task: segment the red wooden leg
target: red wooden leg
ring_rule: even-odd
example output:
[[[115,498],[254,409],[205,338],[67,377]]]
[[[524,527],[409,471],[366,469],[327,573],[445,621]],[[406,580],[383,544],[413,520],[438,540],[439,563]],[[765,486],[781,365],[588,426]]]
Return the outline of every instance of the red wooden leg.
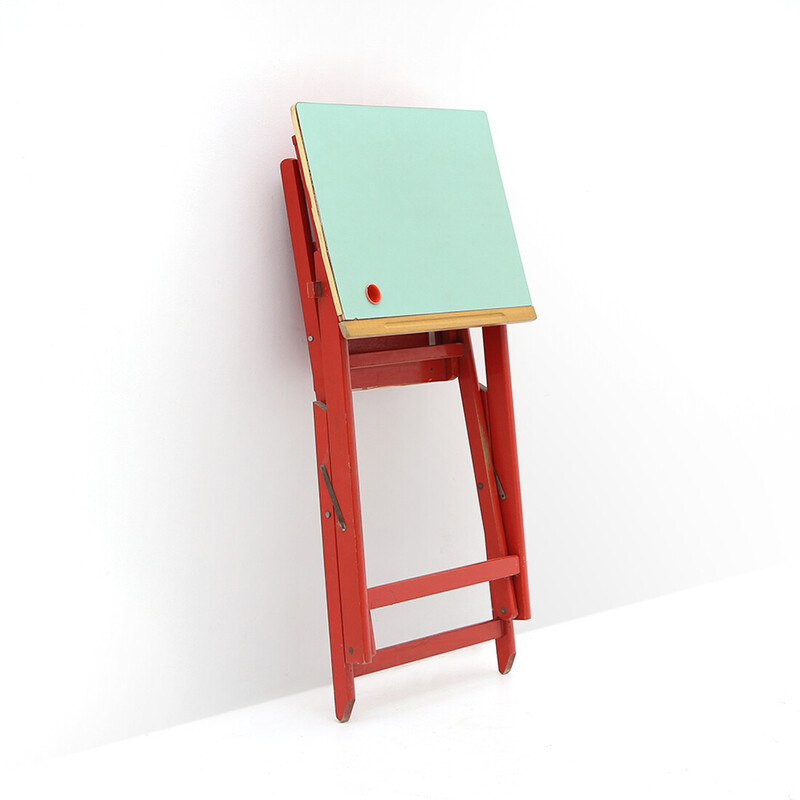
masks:
[[[301,176],[296,159],[286,159],[281,164],[281,172],[297,276],[300,300],[307,340],[315,393],[318,399],[324,390],[319,342],[319,327],[316,300],[309,290],[314,281],[314,249],[309,218]]]
[[[334,513],[345,652],[345,660],[351,664],[370,663],[376,651],[367,593],[353,409],[348,347],[339,329],[337,316],[326,279],[323,288],[323,295],[318,301],[325,399],[327,416],[330,462],[326,487]],[[323,274],[323,268],[319,262],[316,276]],[[335,495],[339,509],[332,502]],[[318,251],[315,260],[322,262]]]
[[[342,621],[340,584],[336,540],[336,522],[327,488],[321,471],[317,469],[318,476],[326,592],[333,682],[336,718],[345,723],[349,719],[355,700],[354,674],[352,665],[347,663],[345,657]],[[327,412],[319,402],[314,402],[314,411],[315,433],[318,465],[330,466],[328,447],[328,435]]]
[[[484,350],[487,380],[487,406],[493,461],[504,495],[500,505],[507,544],[509,553],[520,556],[520,572],[513,580],[519,613],[518,619],[531,619],[528,573],[524,537],[517,447],[508,350],[507,330],[504,325],[483,328]]]
[[[498,667],[501,674],[508,674],[512,667],[516,654],[513,621],[502,621],[504,628],[503,636],[496,640]]]
[[[507,555],[507,548],[485,414],[476,372],[469,330],[458,331],[458,341],[464,345],[464,356],[460,359],[458,377],[465,417],[485,536],[487,557],[495,558]],[[504,633],[496,642],[498,666],[501,673],[507,673],[513,661],[515,652],[512,621],[518,614],[512,581],[509,577],[489,582],[494,617],[504,621]]]
[[[361,542],[360,511],[354,453],[355,444],[352,429],[352,402],[349,383],[349,367],[343,357],[339,331],[335,319],[327,324],[325,337],[320,334],[321,323],[319,315],[327,303],[310,290],[316,281],[323,279],[324,271],[316,259],[304,188],[296,159],[286,159],[281,165],[283,184],[317,402],[314,407],[317,454],[317,472],[319,485],[330,643],[336,715],[343,722],[349,718],[355,699],[353,666],[349,661],[369,660],[375,649],[366,599],[366,583]],[[349,536],[343,537],[334,510],[328,486],[331,481],[335,483],[341,498],[341,506],[349,522]],[[331,345],[323,350],[324,339]],[[327,304],[333,306],[328,295]]]

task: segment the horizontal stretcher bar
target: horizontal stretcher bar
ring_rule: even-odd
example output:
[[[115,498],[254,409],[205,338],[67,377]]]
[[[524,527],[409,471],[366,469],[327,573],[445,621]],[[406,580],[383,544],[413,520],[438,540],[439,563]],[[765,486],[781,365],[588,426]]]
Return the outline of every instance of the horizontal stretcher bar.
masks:
[[[462,343],[454,343],[390,350],[381,350],[370,352],[350,353],[350,365],[351,369],[389,365],[411,363],[448,358],[461,358],[465,351]]]
[[[356,677],[463,648],[476,644],[501,638],[504,631],[504,623],[498,619],[484,622],[436,634],[378,650],[369,664],[353,664],[354,673]]]
[[[456,377],[456,371],[450,365],[459,363],[455,360],[440,359],[434,361],[416,362],[401,364],[393,364],[355,369],[350,369],[351,385],[352,390],[371,389],[380,387],[401,386],[447,381]]]
[[[373,587],[368,589],[369,609],[375,609],[484,582],[497,580],[519,574],[520,570],[519,558],[514,554],[444,571]]]

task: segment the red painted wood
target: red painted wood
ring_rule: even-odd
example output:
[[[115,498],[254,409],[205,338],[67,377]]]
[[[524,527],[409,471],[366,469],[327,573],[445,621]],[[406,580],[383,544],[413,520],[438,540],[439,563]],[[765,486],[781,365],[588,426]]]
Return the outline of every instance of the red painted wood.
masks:
[[[506,325],[483,328],[484,353],[487,379],[487,405],[494,463],[505,495],[500,505],[509,553],[517,554],[520,559],[520,574],[513,579],[519,612],[518,619],[531,619],[531,608],[523,523],[518,458],[507,333]]]
[[[475,477],[478,497],[483,522],[488,559],[508,555],[503,527],[486,422],[478,384],[469,331],[462,330],[458,332],[458,340],[464,345],[465,353],[459,364],[459,382]],[[512,620],[517,614],[512,582],[509,577],[490,583],[495,617]]]
[[[503,635],[496,640],[497,660],[499,670],[501,674],[508,674],[512,667],[516,655],[515,640],[513,621],[509,620],[507,621],[503,620]]]
[[[336,538],[338,553],[346,660],[351,663],[370,662],[375,652],[374,638],[368,604],[354,422],[348,348],[338,326],[338,319],[326,278],[322,295],[318,300],[322,362],[328,418],[331,468],[330,477],[347,526],[345,531],[338,530]],[[317,275],[323,275],[320,253],[315,251]]]
[[[332,506],[321,471],[317,469],[320,505],[327,607],[336,718],[343,722],[348,720],[355,701],[354,671],[352,665],[346,662],[345,656],[341,606],[340,584],[336,537],[337,526],[334,518]],[[315,436],[318,465],[323,464],[330,468],[328,445],[327,413],[320,403],[314,403]]]
[[[492,450],[481,391],[478,383],[469,330],[458,331],[458,340],[464,344],[466,354],[459,362],[459,381],[482,517],[488,558],[503,556],[508,553],[492,456]],[[509,577],[489,583],[494,616],[506,622],[515,618],[518,613],[513,583]],[[503,634],[496,643],[498,669],[504,674],[509,670],[515,656],[513,625],[503,626]]]
[[[311,261],[312,280],[321,283],[320,296],[310,295],[300,285],[301,303],[305,296],[315,303],[320,334],[312,337],[310,352],[315,352],[316,360],[312,357],[312,371],[316,371],[317,399],[327,406],[330,465],[330,477],[346,522],[346,531],[338,530],[336,538],[339,571],[342,620],[345,643],[345,658],[350,663],[369,662],[376,649],[367,599],[360,502],[348,346],[339,329],[338,320],[321,256],[309,236],[293,237],[293,245],[302,251],[300,259],[305,269],[306,257]],[[307,188],[303,186],[302,177],[298,177],[300,193],[290,184],[286,202],[292,207],[295,219],[301,216],[312,233],[314,229],[309,221]],[[299,176],[296,160],[294,168]]]
[[[336,717],[343,722],[349,719],[355,700],[354,675],[352,665],[347,663],[345,655],[340,573],[338,558],[335,520],[333,516],[325,517],[325,511],[330,510],[331,502],[318,465],[324,464],[332,472],[329,448],[328,415],[325,404],[325,391],[316,296],[305,289],[315,280],[314,247],[304,189],[297,162],[291,158],[281,163],[281,171],[303,315],[307,333],[310,360],[317,401],[314,405],[315,439],[317,454],[317,475],[319,488],[323,549],[333,685]]]
[[[425,637],[378,650],[371,664],[354,666],[355,676],[359,676],[459,649],[483,642],[497,639],[503,635],[503,621],[496,619]]]
[[[362,368],[351,370],[351,384],[353,389],[365,389],[395,386],[401,386],[450,380],[452,376],[449,372],[447,366],[450,360],[444,361],[430,361],[413,363]]]
[[[443,344],[458,342],[458,332],[453,330],[448,331],[444,331],[437,334]],[[451,359],[447,363],[448,379],[452,379],[458,377],[460,360]]]
[[[414,363],[463,356],[463,345],[457,344],[449,344],[391,350],[381,350],[369,352],[351,353],[350,358],[350,365],[352,370],[368,367]]]
[[[368,593],[370,608],[374,609],[477,584],[515,575],[519,568],[519,562],[516,556],[507,556],[474,564],[369,588]]]
[[[516,654],[513,626],[510,622],[504,629],[504,636],[497,640],[498,668],[502,674],[507,674],[510,670]],[[481,399],[487,424],[487,429],[490,441],[492,443],[492,430],[488,406],[488,391],[486,386],[479,384]],[[500,500],[501,516],[503,516],[505,533],[505,518],[502,514],[503,508],[503,502],[506,498],[502,483],[497,487]],[[519,617],[519,601],[518,603],[518,619]],[[495,463],[495,472],[498,469]],[[508,539],[505,543],[508,547]]]
[[[289,226],[298,282],[300,299],[308,346],[315,392],[319,398],[318,382],[322,377],[318,318],[315,298],[308,295],[307,286],[315,280],[313,258],[314,247],[301,174],[296,159],[285,159],[280,165]]]
[[[425,333],[414,333],[412,334],[403,334],[353,339],[348,340],[348,346],[350,354],[365,352],[372,352],[380,350],[391,350],[429,346],[429,336]]]

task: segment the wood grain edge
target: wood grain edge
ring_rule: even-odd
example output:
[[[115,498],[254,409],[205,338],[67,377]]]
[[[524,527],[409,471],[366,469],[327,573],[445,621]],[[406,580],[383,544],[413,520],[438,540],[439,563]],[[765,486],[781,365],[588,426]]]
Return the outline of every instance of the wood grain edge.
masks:
[[[518,322],[536,320],[536,313],[533,306],[516,307],[460,312],[453,312],[367,319],[341,320],[339,324],[344,337],[348,339],[456,329],[508,324]]]

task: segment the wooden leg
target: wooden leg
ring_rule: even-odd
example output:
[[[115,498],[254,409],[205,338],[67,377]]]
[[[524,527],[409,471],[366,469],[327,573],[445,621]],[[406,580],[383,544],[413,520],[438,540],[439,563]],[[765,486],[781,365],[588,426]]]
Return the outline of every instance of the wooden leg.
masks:
[[[464,354],[460,360],[458,377],[484,530],[488,558],[502,557],[508,553],[505,535],[486,419],[476,372],[469,330],[458,331],[458,339],[464,346]],[[516,618],[518,611],[511,578],[503,578],[489,583],[494,617],[504,621],[504,633],[496,642],[499,672],[505,674],[509,671],[515,655],[512,619]]]
[[[528,573],[523,526],[520,483],[507,335],[506,326],[491,326],[483,329],[484,350],[487,380],[486,405],[494,465],[504,494],[500,504],[508,551],[520,558],[520,572],[513,580],[519,613],[518,619],[531,619]]]
[[[328,432],[330,466],[323,478],[327,477],[326,489],[336,522],[335,532],[340,588],[345,660],[350,664],[362,664],[371,662],[376,650],[367,594],[366,573],[364,553],[351,381],[347,343],[341,334],[329,287],[325,283],[322,296],[318,301],[324,387]],[[314,258],[319,261],[317,275],[324,273],[318,251]]]
[[[323,551],[333,685],[336,717],[341,722],[345,722],[349,719],[355,700],[354,668],[345,659],[339,572],[336,542],[336,521],[322,473],[318,468],[318,474]],[[327,412],[319,402],[314,402],[315,433],[318,464],[331,468],[328,449],[328,435]]]
[[[516,654],[514,631],[513,622],[509,621],[503,621],[504,631],[502,636],[496,640],[498,667],[501,674],[508,674],[512,667]]]
[[[349,387],[343,371],[347,366],[339,361],[325,374],[316,295],[309,290],[318,278],[311,227],[300,170],[296,159],[286,159],[280,164],[301,302],[317,401],[314,406],[317,459],[327,603],[336,717],[343,722],[349,718],[355,699],[353,666],[346,657],[345,630],[347,620],[353,642],[364,642],[363,619],[359,612],[359,594],[366,596],[364,570],[353,547],[348,551],[344,544],[355,544],[352,539],[339,543],[339,531],[325,477],[338,476],[334,479],[345,487],[351,437],[346,422]],[[326,379],[332,384],[333,412],[328,412]],[[364,645],[351,645],[354,653],[363,654]],[[340,543],[345,552],[340,564],[339,549]],[[351,537],[353,531],[360,531],[360,525],[351,525]],[[339,335],[336,328],[333,341],[338,341]],[[350,613],[345,620],[344,609]]]

